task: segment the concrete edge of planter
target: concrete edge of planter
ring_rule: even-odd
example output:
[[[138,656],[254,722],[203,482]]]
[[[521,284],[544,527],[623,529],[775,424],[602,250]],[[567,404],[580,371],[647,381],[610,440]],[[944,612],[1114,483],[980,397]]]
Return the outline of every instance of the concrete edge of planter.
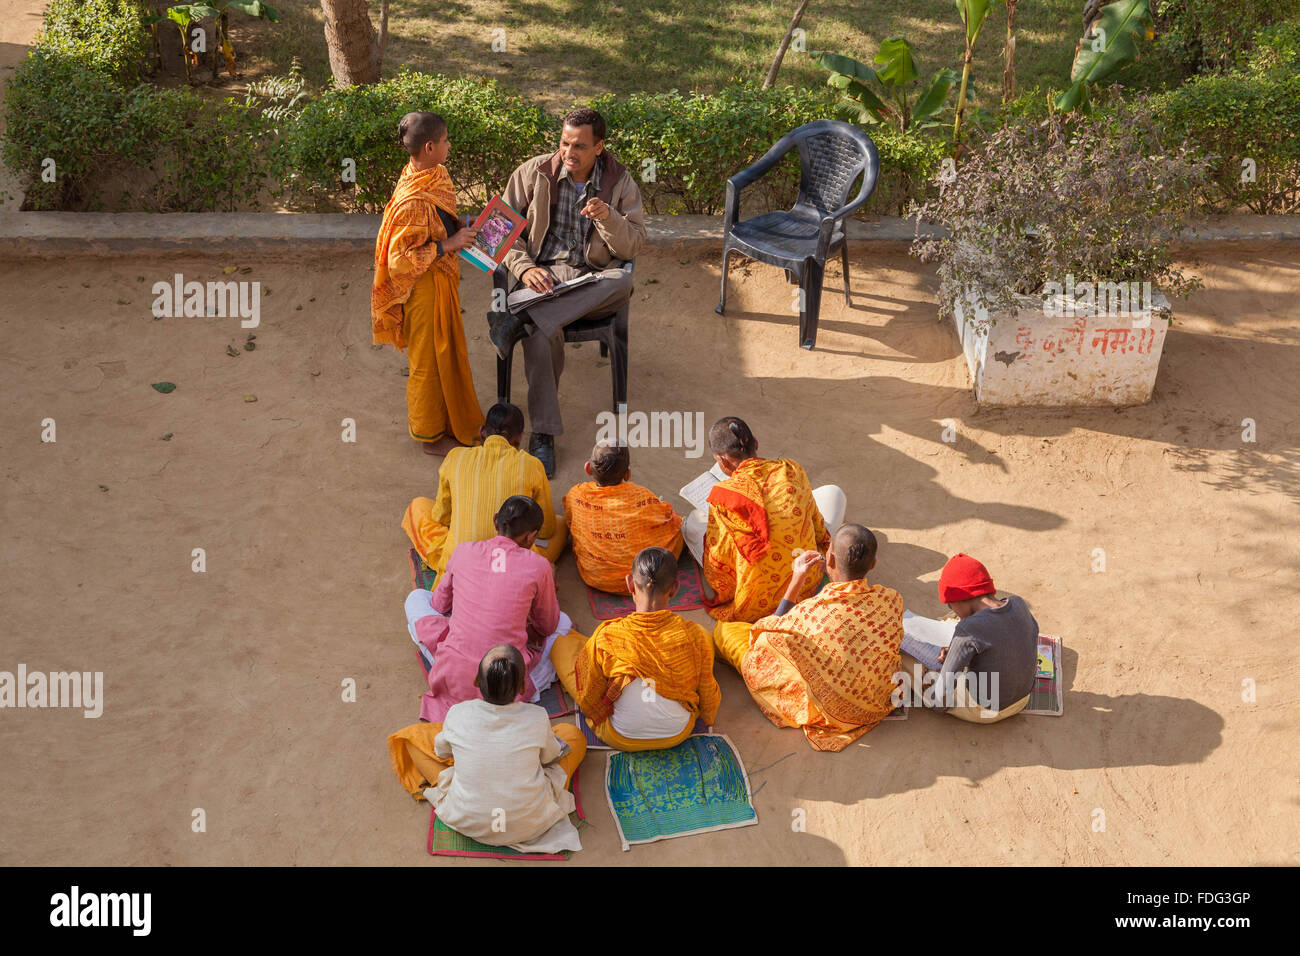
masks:
[[[357,214],[195,213],[142,213],[0,212],[0,259],[38,259],[77,256],[108,257],[137,256],[169,257],[232,253],[286,256],[373,252],[380,216]],[[1300,215],[1288,216],[1230,216],[1214,220],[1206,227],[1184,235],[1182,242],[1191,245],[1219,242],[1267,242],[1300,240]],[[648,243],[652,247],[685,248],[717,247],[722,241],[722,218],[713,216],[654,216],[647,216]],[[871,243],[874,248],[905,251],[919,232],[915,220],[883,216],[873,221],[850,220],[848,231],[850,241]],[[925,238],[942,236],[942,230],[924,226],[920,233]]]

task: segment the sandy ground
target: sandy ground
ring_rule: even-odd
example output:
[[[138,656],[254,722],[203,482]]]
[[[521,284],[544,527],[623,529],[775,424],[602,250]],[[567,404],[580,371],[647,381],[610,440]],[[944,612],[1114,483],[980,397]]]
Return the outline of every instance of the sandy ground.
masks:
[[[656,251],[639,262],[631,344],[632,408],[744,415],[767,453],[801,460],[816,483],[840,483],[854,519],[884,534],[876,581],[898,589],[918,613],[939,613],[934,583],[946,555],[962,550],[984,559],[1002,588],[1027,596],[1044,630],[1065,636],[1065,717],[1022,717],[981,729],[930,712],[883,724],[841,754],[814,753],[799,732],[769,726],[729,667],[719,665],[724,701],[717,726],[735,741],[751,773],[760,826],[621,851],[603,794],[604,753],[589,756],[580,787],[591,825],[575,864],[1208,864],[1300,862],[1296,788],[1297,666],[1289,623],[1300,616],[1295,590],[1300,406],[1300,248],[1219,246],[1202,265],[1207,288],[1177,310],[1152,404],[1128,410],[978,411],[953,331],[936,320],[933,275],[907,257],[858,248],[848,309],[831,268],[818,351],[801,352],[782,275],[759,265],[734,285],[728,318],[716,317],[717,254]],[[106,704],[99,720],[66,709],[0,711],[0,864],[438,864],[423,851],[428,813],[400,788],[387,762],[385,735],[415,720],[423,683],[401,613],[410,578],[399,518],[410,496],[432,492],[436,467],[404,434],[402,356],[370,348],[367,255],[297,263],[213,260],[0,263],[1,495],[0,669],[104,671]],[[221,278],[224,265],[249,266],[267,291],[255,352],[224,353],[246,337],[235,319],[152,319],[150,285],[179,271],[189,279]],[[608,369],[590,344],[572,353],[562,395],[570,428],[560,442],[556,498],[577,480],[608,392]],[[488,286],[476,273],[462,284],[474,371],[485,408],[494,395],[494,359],[483,330]],[[633,476],[684,507],[674,492],[704,466],[678,449],[635,450]],[[562,605],[584,630],[593,624],[571,554],[557,568]],[[344,417],[358,422],[356,444],[339,440]],[[1241,442],[1244,417],[1256,419],[1258,443]],[[40,442],[45,417],[57,420],[57,443]],[[207,572],[191,571],[192,548],[206,549]],[[206,833],[191,832],[193,809],[206,811]],[[947,418],[959,428],[954,445],[939,436]],[[357,702],[342,701],[344,679],[356,680]],[[1094,548],[1105,549],[1106,571],[1093,571]],[[1256,682],[1257,701],[1243,702],[1244,680]],[[162,379],[179,385],[169,396],[149,388]],[[790,826],[802,809],[808,832]]]

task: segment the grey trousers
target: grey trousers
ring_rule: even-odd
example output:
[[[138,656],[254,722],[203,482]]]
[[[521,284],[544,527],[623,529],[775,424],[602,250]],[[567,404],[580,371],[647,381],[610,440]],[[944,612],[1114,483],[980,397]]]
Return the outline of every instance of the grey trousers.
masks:
[[[633,288],[632,277],[620,268],[603,270],[600,280],[538,304],[525,311],[536,327],[522,342],[528,388],[528,415],[531,431],[553,435],[563,434],[562,418],[559,405],[558,386],[564,367],[563,327],[579,319],[604,317],[628,310]],[[558,281],[567,281],[585,272],[561,262],[547,267]]]

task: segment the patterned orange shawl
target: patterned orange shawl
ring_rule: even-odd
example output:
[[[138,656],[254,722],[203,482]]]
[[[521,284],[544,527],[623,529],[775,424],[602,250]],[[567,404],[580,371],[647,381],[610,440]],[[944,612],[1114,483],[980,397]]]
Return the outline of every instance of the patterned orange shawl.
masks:
[[[595,631],[577,658],[575,669],[579,708],[595,723],[600,724],[613,714],[615,703],[629,683],[638,677],[653,684],[656,693],[679,704],[711,725],[715,719],[722,694],[713,674],[713,641],[707,630],[669,610],[635,612],[624,617],[604,622]]]
[[[417,171],[408,160],[385,211],[376,243],[375,274],[372,289],[372,324],[374,345],[391,344],[400,350],[406,347],[403,306],[408,299],[417,280],[431,268],[450,277],[459,277],[457,255],[436,256],[435,242],[447,238],[447,233],[434,207],[439,207],[452,215],[456,215],[456,197],[450,176],[443,164]]]

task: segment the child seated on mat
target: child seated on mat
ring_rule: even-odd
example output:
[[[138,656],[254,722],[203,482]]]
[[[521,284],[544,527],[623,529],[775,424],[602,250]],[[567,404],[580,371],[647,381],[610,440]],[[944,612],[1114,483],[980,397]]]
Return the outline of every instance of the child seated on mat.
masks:
[[[523,495],[533,498],[542,509],[543,521],[534,549],[554,564],[567,541],[567,529],[557,522],[553,509],[550,485],[541,462],[520,448],[524,427],[523,412],[515,406],[501,402],[490,408],[480,432],[482,446],[456,448],[447,453],[439,469],[436,499],[421,496],[412,499],[403,517],[401,526],[426,565],[441,575],[459,543],[482,540],[493,537],[495,509],[510,495]]]
[[[535,701],[556,678],[549,659],[550,641],[571,630],[571,622],[559,609],[551,564],[532,548],[544,521],[541,507],[530,497],[515,494],[502,503],[494,520],[497,535],[482,541],[464,542],[457,547],[433,592],[417,588],[408,595],[405,608],[410,632],[431,662],[420,717],[429,722],[441,722],[452,705],[475,697],[474,675],[484,652],[505,642],[518,647],[527,664],[524,701]]]
[[[449,710],[434,740],[434,758],[444,766],[424,795],[448,828],[491,846],[507,846],[525,852],[556,852],[582,849],[578,833],[568,817],[576,804],[568,786],[587,749],[581,730],[571,725],[552,726],[543,707],[517,701],[525,682],[525,661],[516,647],[505,643],[489,650],[481,660],[475,682],[482,699],[460,702]]]
[[[677,561],[669,550],[653,546],[638,553],[625,583],[633,595],[636,611],[628,616],[602,623],[588,640],[575,632],[558,637],[550,655],[562,685],[584,713],[598,739],[617,750],[632,751],[670,748],[689,737],[698,717],[711,726],[715,720],[722,694],[713,674],[714,646],[709,632],[668,609],[677,588]]]
[[[905,618],[900,661],[916,687],[922,668],[939,673],[933,685],[943,698],[939,703],[950,715],[972,723],[994,723],[1021,712],[1028,703],[1036,679],[1039,626],[1022,597],[1008,594],[999,600],[991,576],[982,563],[960,552],[948,561],[942,571],[938,585],[939,597],[959,618],[948,647],[935,646],[906,632],[928,626],[931,631],[936,622],[923,618]]]
[[[601,443],[595,446],[583,469],[592,480],[574,486],[562,501],[579,573],[586,584],[600,591],[617,594],[628,594],[627,578],[636,554],[648,547],[664,547],[678,558],[684,545],[681,531],[682,519],[671,506],[649,490],[630,481],[630,456],[628,447]]]

